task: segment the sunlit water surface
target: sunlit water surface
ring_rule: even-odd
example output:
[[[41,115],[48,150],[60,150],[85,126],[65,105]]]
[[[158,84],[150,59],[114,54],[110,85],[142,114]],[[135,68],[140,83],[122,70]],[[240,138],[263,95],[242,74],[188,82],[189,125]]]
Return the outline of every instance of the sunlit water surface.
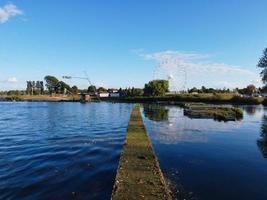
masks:
[[[177,107],[144,105],[143,110],[144,120],[162,169],[165,175],[174,187],[172,189],[176,197],[179,197],[180,191],[183,191],[182,196],[187,199],[212,200],[224,200],[228,199],[239,200],[267,200],[267,194],[267,108],[259,106],[255,107],[248,106],[244,107],[244,120],[235,122],[220,122],[209,119],[191,119],[183,115],[183,109]]]
[[[110,199],[119,159],[132,106],[128,104],[94,103],[87,104],[71,103],[14,103],[0,102],[0,199],[94,199]],[[162,169],[166,177],[171,184],[174,196],[188,199],[211,200],[223,200],[227,199],[244,200],[267,200],[267,110],[263,107],[244,107],[244,120],[235,122],[220,122],[209,119],[191,119],[183,115],[183,109],[171,106],[160,106],[144,105],[142,108],[144,120]]]
[[[132,105],[126,104],[94,103],[85,104],[75,103],[14,103],[0,102],[0,108],[1,112],[0,119],[0,199],[23,199],[27,200],[38,199],[110,199],[111,194],[122,146],[124,140]]]

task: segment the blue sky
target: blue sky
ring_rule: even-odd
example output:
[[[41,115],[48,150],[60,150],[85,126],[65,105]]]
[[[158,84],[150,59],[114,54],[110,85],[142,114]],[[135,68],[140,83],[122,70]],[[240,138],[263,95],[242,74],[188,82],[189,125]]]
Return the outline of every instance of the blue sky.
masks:
[[[184,87],[200,86],[204,85],[208,87],[241,87],[252,83],[260,86],[259,70],[255,67],[262,52],[267,46],[267,0],[226,0],[222,1],[208,0],[164,0],[160,1],[150,0],[115,0],[111,1],[99,0],[77,0],[73,1],[59,0],[14,0],[10,1],[0,0],[0,90],[7,89],[24,89],[26,80],[41,80],[46,75],[55,75],[61,79],[61,75],[84,76],[83,71],[87,71],[92,82],[98,86],[113,87],[125,87],[130,86],[143,87],[144,83],[154,78],[169,78],[173,89],[178,90]],[[86,88],[88,84],[82,80],[73,79],[66,82]]]

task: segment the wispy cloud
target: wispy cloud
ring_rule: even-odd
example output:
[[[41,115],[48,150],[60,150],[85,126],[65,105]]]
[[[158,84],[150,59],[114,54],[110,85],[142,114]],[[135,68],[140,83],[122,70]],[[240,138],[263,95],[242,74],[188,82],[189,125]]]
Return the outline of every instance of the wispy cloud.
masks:
[[[8,21],[11,17],[16,17],[14,16],[22,15],[23,13],[23,11],[21,10],[15,5],[11,3],[9,3],[7,4],[2,7],[0,7],[0,23],[4,23]]]
[[[18,81],[16,77],[11,77],[9,78],[8,78],[6,82],[11,83],[17,83]]]
[[[255,73],[238,66],[230,65],[223,63],[216,63],[209,61],[210,55],[206,54],[206,55],[188,52],[170,51],[171,50],[168,51],[158,52],[150,54],[141,54],[145,59],[158,61],[160,65],[160,67],[168,69],[177,69],[183,67],[187,68],[189,70],[193,69],[197,71],[208,72],[229,73],[234,73],[250,75],[255,75]]]
[[[207,54],[200,54],[193,52],[189,52],[173,51],[170,50],[166,51],[151,53],[146,53],[142,52],[138,54],[147,60],[153,60],[157,62],[158,66],[157,71],[161,70],[165,72],[168,77],[176,77],[177,80],[172,81],[180,81],[180,84],[187,81],[189,76],[194,77],[200,79],[201,76],[211,76],[208,78],[212,78],[218,77],[218,83],[220,80],[220,84],[225,83],[223,87],[227,87],[229,86],[233,87],[237,80],[245,79],[253,83],[259,84],[259,76],[255,72],[245,69],[242,67],[223,63],[219,63],[211,61],[211,56]],[[235,82],[229,84],[229,76],[235,77]],[[202,80],[203,84],[208,81]],[[181,80],[185,78],[187,80]]]

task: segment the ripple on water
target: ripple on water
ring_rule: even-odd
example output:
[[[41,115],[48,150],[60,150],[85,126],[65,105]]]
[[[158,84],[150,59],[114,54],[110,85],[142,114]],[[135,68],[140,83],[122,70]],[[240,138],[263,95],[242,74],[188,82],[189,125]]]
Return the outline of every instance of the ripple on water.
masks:
[[[111,194],[121,150],[132,106],[127,104],[92,103],[88,104],[68,103],[0,103],[1,111],[6,114],[0,116],[0,199],[74,199],[109,199]]]

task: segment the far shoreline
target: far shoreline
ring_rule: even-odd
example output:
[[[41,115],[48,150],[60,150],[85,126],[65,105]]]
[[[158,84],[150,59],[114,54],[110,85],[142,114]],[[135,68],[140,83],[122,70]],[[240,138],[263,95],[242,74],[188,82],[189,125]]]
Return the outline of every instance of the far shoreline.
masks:
[[[244,105],[267,105],[267,101],[265,98],[257,97],[244,97],[236,96],[226,97],[215,95],[204,96],[204,95],[200,96],[188,94],[180,94],[171,96],[149,97],[142,96],[138,97],[109,97],[101,98],[97,99],[96,97],[91,97],[91,102],[96,102],[100,100],[105,102],[120,103],[153,103],[167,105],[175,105],[182,106],[186,103],[198,103],[217,104],[221,104]],[[25,95],[11,96],[5,95],[7,96],[0,96],[0,101],[3,102],[5,101],[10,102],[14,101],[17,102],[81,102],[81,95],[51,95],[53,96],[47,95]]]

